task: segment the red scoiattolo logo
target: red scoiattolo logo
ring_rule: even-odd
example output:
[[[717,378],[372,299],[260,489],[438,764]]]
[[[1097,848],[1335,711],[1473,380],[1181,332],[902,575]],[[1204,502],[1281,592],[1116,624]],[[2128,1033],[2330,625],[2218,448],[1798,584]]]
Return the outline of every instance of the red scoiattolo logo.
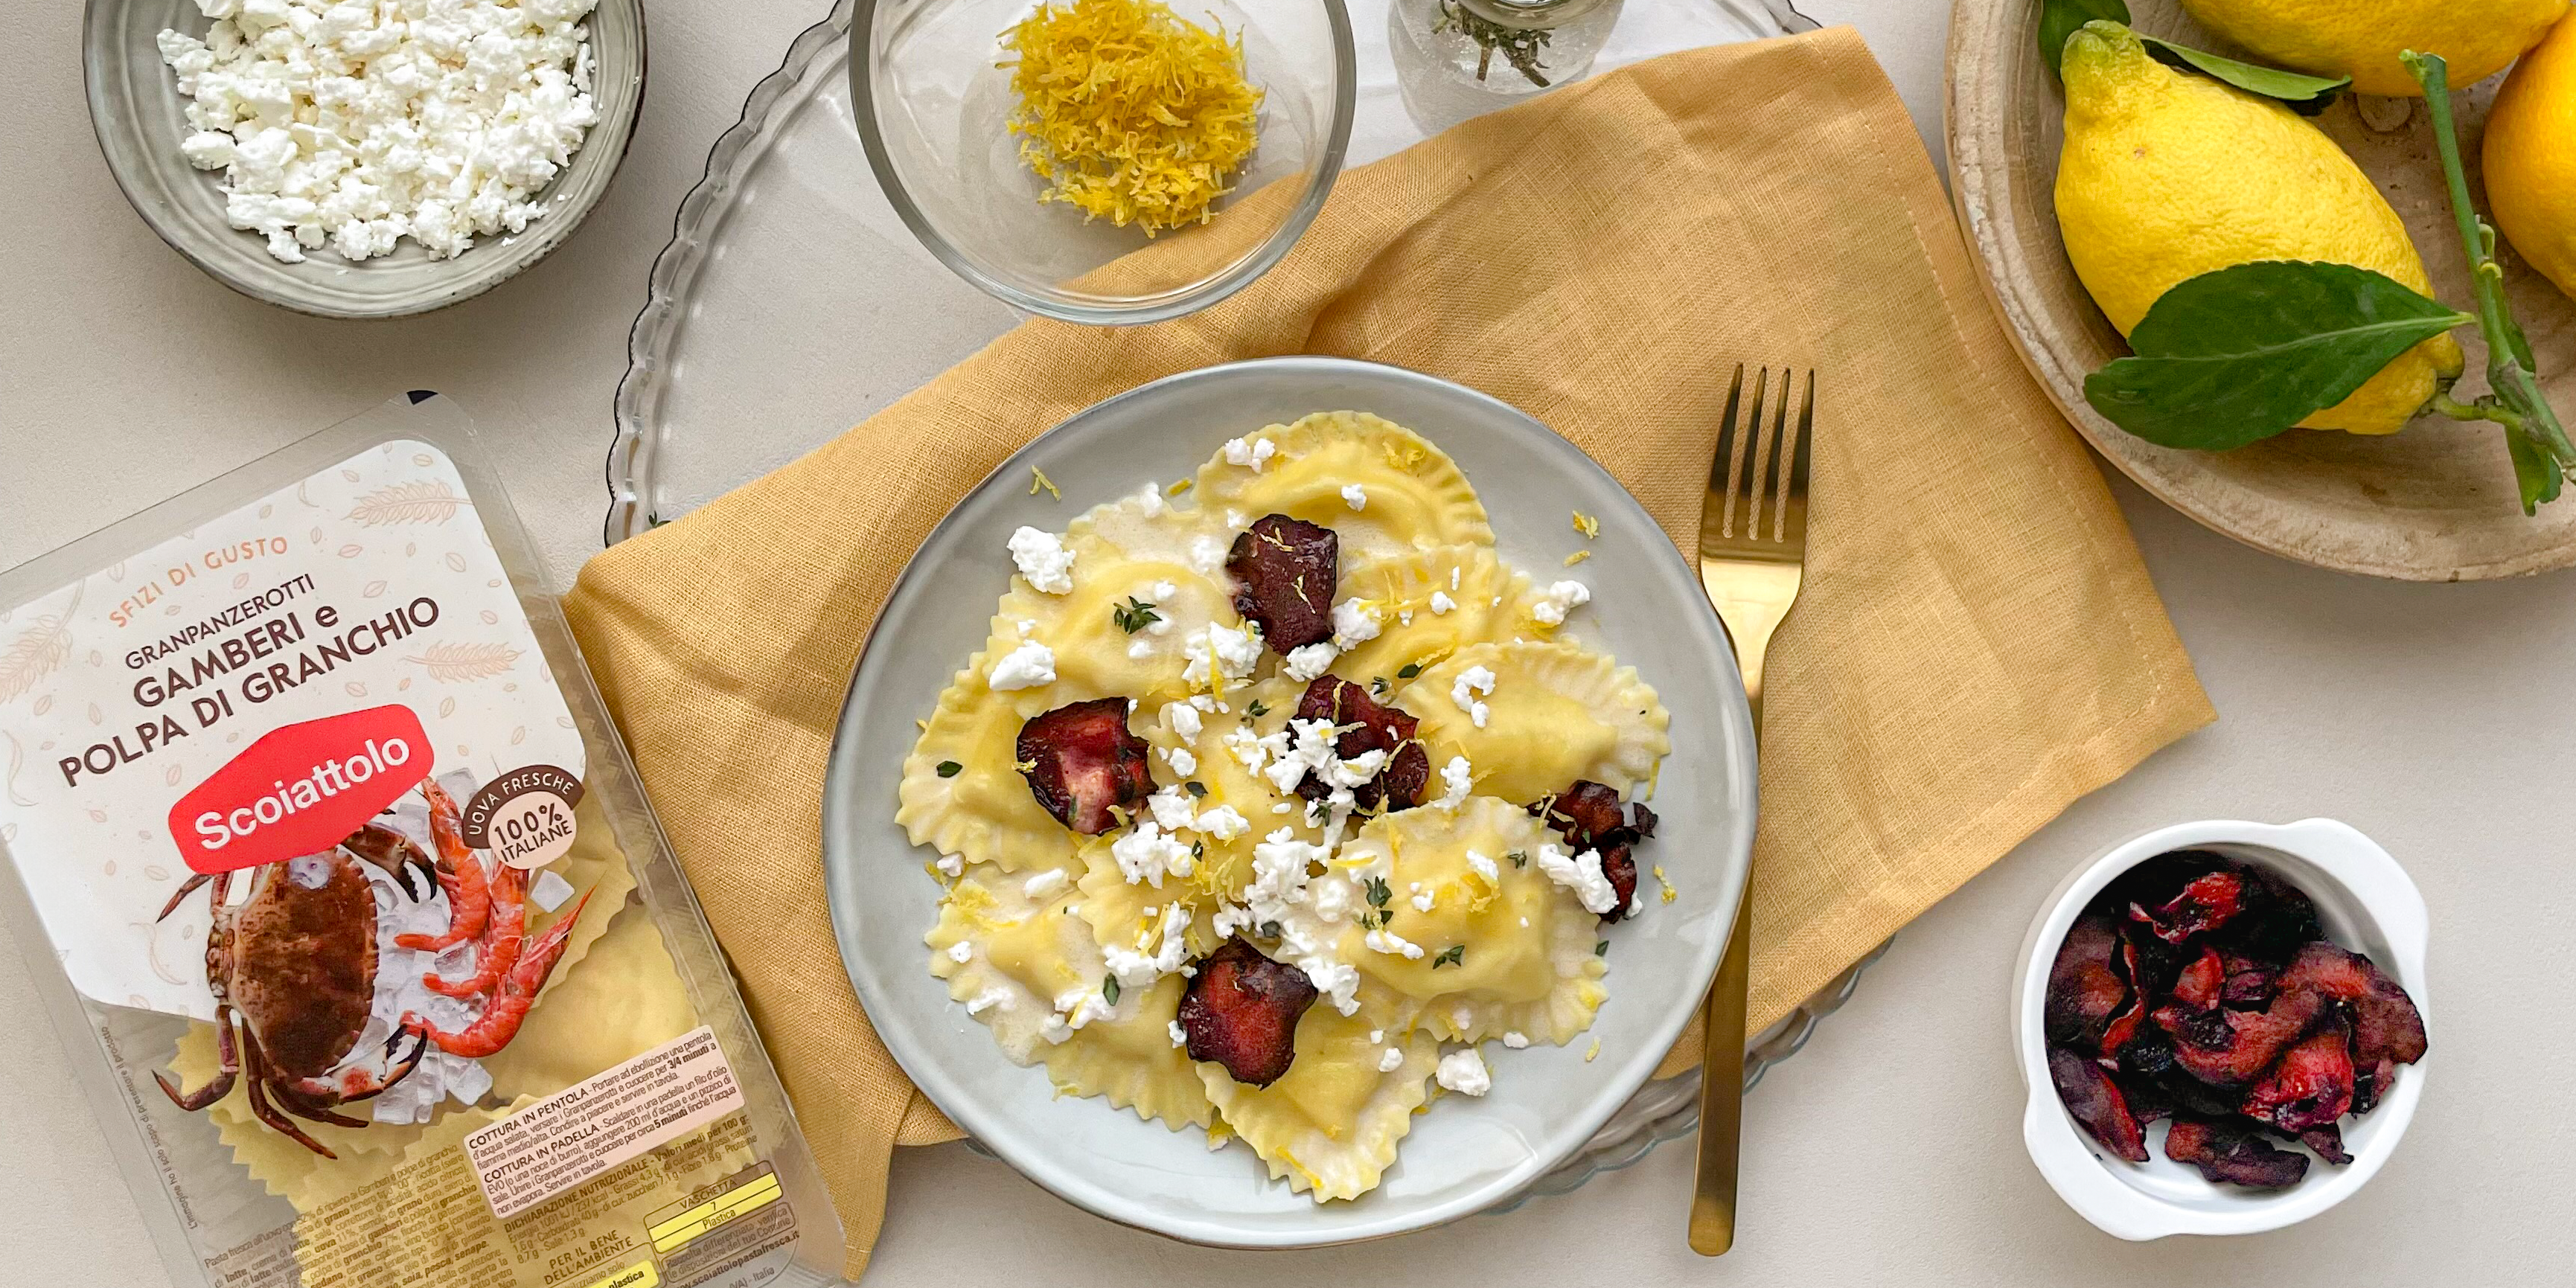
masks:
[[[232,871],[324,851],[355,831],[428,776],[433,756],[424,728],[408,706],[388,705],[283,727],[266,734],[178,801],[169,814],[169,829],[188,867],[203,874]]]

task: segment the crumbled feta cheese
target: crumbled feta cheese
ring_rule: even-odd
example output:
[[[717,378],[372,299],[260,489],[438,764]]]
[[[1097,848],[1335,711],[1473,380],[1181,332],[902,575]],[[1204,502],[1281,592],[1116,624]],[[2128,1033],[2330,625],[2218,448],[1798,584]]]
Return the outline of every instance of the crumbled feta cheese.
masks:
[[[1364,488],[1359,483],[1351,483],[1343,486],[1340,490],[1340,494],[1352,511],[1363,511],[1367,503],[1367,497]]]
[[[1166,785],[1147,797],[1147,806],[1155,823],[1167,833],[1193,828],[1195,823],[1195,802],[1184,789],[1176,785]]]
[[[1564,580],[1551,584],[1531,609],[1532,618],[1539,623],[1551,626],[1561,624],[1570,610],[1588,603],[1591,597],[1588,587],[1578,581]]]
[[[1431,911],[1435,905],[1435,893],[1431,891],[1425,891],[1413,896],[1410,901],[1412,905],[1417,911],[1426,913]]]
[[[961,940],[947,949],[947,956],[953,963],[964,964],[972,961],[973,947],[971,941]]]
[[[1541,846],[1536,857],[1539,868],[1552,882],[1573,892],[1586,910],[1597,915],[1606,914],[1618,906],[1618,899],[1611,883],[1603,872],[1601,856],[1597,850],[1588,849],[1569,857],[1552,842]]]
[[[1167,1030],[1171,1046],[1175,1048],[1185,1048],[1187,1043],[1187,1034],[1179,1022],[1175,1020],[1168,1023]]]
[[[1368,1039],[1371,1044],[1376,1044],[1384,1041],[1384,1034],[1382,1029],[1372,1029]]]
[[[1444,1055],[1437,1066],[1435,1077],[1441,1087],[1463,1095],[1481,1097],[1491,1089],[1490,1071],[1477,1049],[1468,1046]]]
[[[1229,805],[1221,805],[1200,814],[1192,824],[1195,829],[1220,842],[1234,839],[1249,832],[1252,824],[1238,811]]]
[[[1346,651],[1378,636],[1382,627],[1379,611],[1355,596],[1335,606],[1333,614],[1334,635],[1331,643],[1339,650]]]
[[[1429,607],[1435,616],[1445,615],[1455,609],[1456,603],[1446,591],[1434,590],[1429,598]]]
[[[1470,794],[1473,786],[1472,768],[1467,758],[1462,755],[1452,757],[1443,767],[1441,773],[1443,793],[1431,803],[1435,808],[1452,812],[1461,807]]]
[[[1290,731],[1283,729],[1268,735],[1257,734],[1250,726],[1242,726],[1228,732],[1223,741],[1230,754],[1243,764],[1247,773],[1262,774],[1265,765],[1275,758],[1282,758],[1289,754]]]
[[[1494,859],[1470,847],[1466,852],[1466,860],[1471,870],[1490,884],[1499,884],[1499,869]]]
[[[1040,1036],[1050,1044],[1061,1044],[1071,1037],[1074,1027],[1063,1014],[1050,1014],[1040,1023]]]
[[[1032,637],[1037,627],[1036,621],[1032,619],[1019,619],[1014,622],[1015,630],[1020,638],[1025,639]]]
[[[1506,1031],[1501,1039],[1504,1046],[1509,1049],[1526,1049],[1530,1044],[1530,1039],[1523,1033],[1516,1031]]]
[[[1324,674],[1331,667],[1340,650],[1329,640],[1294,648],[1286,656],[1283,668],[1289,677],[1300,682],[1309,682]]]
[[[1454,592],[1460,589],[1462,568],[1454,564],[1450,571],[1448,586],[1449,590]]]
[[[1186,740],[1194,740],[1201,734],[1203,727],[1201,711],[1197,707],[1185,702],[1167,703],[1162,709],[1160,715],[1165,726],[1177,736]]]
[[[1258,474],[1277,452],[1276,444],[1272,440],[1240,437],[1228,442],[1224,448],[1224,457],[1229,464],[1247,468]]]
[[[1188,660],[1183,673],[1184,682],[1197,686],[1207,686],[1219,672],[1227,682],[1238,681],[1250,675],[1260,661],[1263,645],[1258,627],[1250,624],[1239,630],[1219,623],[1211,623],[1188,635],[1183,650]]]
[[[1067,887],[1072,879],[1064,869],[1049,869],[1030,878],[1024,883],[1023,890],[1024,896],[1033,901],[1044,901]]]
[[[989,687],[995,691],[1013,691],[1051,684],[1056,678],[1053,653],[1047,646],[1033,641],[1026,641],[992,665],[988,678]]]
[[[984,1011],[1006,1003],[1010,1000],[1011,995],[1007,987],[1000,985],[995,985],[980,992],[974,997],[965,1002],[965,1009],[970,1016],[979,1015]]]
[[[1469,667],[1458,676],[1451,690],[1452,701],[1460,710],[1468,713],[1474,726],[1480,728],[1486,727],[1490,713],[1489,705],[1474,696],[1479,693],[1489,695],[1493,692],[1497,675],[1489,668],[1481,664]]]
[[[1188,960],[1187,929],[1192,914],[1188,904],[1176,901],[1163,910],[1156,929],[1160,937],[1158,950],[1151,955],[1114,944],[1103,948],[1104,965],[1122,986],[1122,992],[1149,988],[1162,977],[1177,972]]]
[[[1405,1060],[1405,1054],[1401,1048],[1389,1047],[1384,1050],[1379,1059],[1378,1068],[1381,1073],[1391,1073],[1401,1068]]]
[[[1403,957],[1409,960],[1419,960],[1425,955],[1422,947],[1387,929],[1380,928],[1368,931],[1364,937],[1364,944],[1369,950],[1386,955]]]
[[[1073,551],[1066,549],[1057,535],[1031,526],[1020,526],[1008,539],[1008,549],[1020,574],[1035,589],[1051,595],[1067,595],[1073,588],[1071,572],[1076,557]]]
[[[1156,481],[1149,479],[1142,483],[1137,491],[1131,495],[1131,500],[1140,514],[1150,519],[1162,514],[1169,508],[1161,487]]]
[[[1204,575],[1212,575],[1222,566],[1227,555],[1227,547],[1212,536],[1201,533],[1192,539],[1186,558],[1189,566],[1195,571]]]
[[[1128,646],[1127,651],[1129,658],[1136,660],[1144,660],[1154,655],[1154,646],[1150,640],[1140,638],[1132,641]]]
[[[1175,583],[1167,580],[1162,580],[1155,583],[1152,588],[1153,599],[1158,603],[1172,598],[1177,595],[1178,589]]]
[[[395,4],[330,3],[315,0],[199,0],[198,9],[216,20],[204,39],[165,29],[156,42],[188,103],[182,157],[201,169],[223,169],[228,222],[266,236],[270,255],[289,263],[326,244],[352,262],[386,254],[407,234],[437,259],[462,254],[478,236],[520,232],[551,208],[535,196],[566,166],[599,116],[591,85],[592,49],[584,23],[596,0],[436,0]]]
[[[1175,773],[1186,777],[1196,772],[1197,762],[1195,755],[1188,748],[1175,747],[1163,749],[1162,754]]]
[[[936,860],[935,865],[942,874],[953,879],[962,875],[964,863],[962,855],[952,854],[944,854]]]
[[[1128,884],[1149,884],[1159,889],[1166,874],[1178,877],[1190,875],[1194,861],[1190,846],[1166,834],[1154,820],[1139,820],[1130,831],[1112,844],[1112,854]]]

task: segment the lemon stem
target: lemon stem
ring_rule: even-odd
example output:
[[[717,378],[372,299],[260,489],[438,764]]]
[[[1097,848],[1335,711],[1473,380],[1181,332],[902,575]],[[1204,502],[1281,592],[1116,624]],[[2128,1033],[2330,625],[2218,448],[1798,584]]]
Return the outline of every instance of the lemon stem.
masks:
[[[2501,268],[2495,258],[2495,232],[2476,215],[2460,153],[2447,78],[2447,62],[2441,56],[2407,51],[2400,58],[2423,88],[2458,227],[2471,272],[2478,321],[2489,348],[2488,376],[2493,393],[2474,404],[2460,404],[2445,394],[2437,397],[2435,409],[2456,419],[2490,419],[2522,435],[2562,470],[2576,469],[2576,449],[2542,393],[2529,362],[2529,346],[2511,315]]]

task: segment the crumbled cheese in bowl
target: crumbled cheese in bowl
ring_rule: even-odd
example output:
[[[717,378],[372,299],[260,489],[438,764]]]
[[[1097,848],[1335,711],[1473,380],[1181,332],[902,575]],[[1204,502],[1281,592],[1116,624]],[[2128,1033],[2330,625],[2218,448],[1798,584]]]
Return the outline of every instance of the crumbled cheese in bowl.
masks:
[[[591,48],[584,22],[597,0],[411,0],[374,4],[328,0],[196,0],[214,23],[204,40],[172,29],[159,33],[159,53],[175,75],[192,131],[179,150],[196,168],[226,171],[222,185],[230,224],[265,235],[271,256],[292,264],[325,245],[352,262],[385,255],[406,235],[438,259],[463,254],[478,236],[520,233],[549,210],[538,194],[567,165],[600,115],[591,87]]]

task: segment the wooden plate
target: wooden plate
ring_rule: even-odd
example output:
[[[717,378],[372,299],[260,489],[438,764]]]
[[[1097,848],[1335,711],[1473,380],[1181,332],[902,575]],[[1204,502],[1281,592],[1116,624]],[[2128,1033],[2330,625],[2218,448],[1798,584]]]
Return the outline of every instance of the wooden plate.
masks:
[[[2170,450],[2128,435],[2089,409],[2080,392],[2085,375],[2128,350],[2092,302],[2065,257],[2054,212],[2053,189],[2061,139],[2062,97],[2035,48],[2039,5],[2030,0],[1957,0],[1949,39],[1948,142],[1954,201],[1991,296],[2025,359],[2052,397],[2094,447],[2148,491],[2218,532],[2284,557],[2342,571],[2409,580],[2471,580],[2530,574],[2576,564],[2576,495],[2523,518],[2500,429],[2425,416],[2400,435],[2379,438],[2300,430],[2225,454]],[[2372,177],[2407,224],[2441,299],[2465,309],[2473,299],[2426,112],[2420,101],[2345,97],[2317,121]],[[2562,413],[2576,412],[2576,304],[2504,250],[2510,295],[2535,347],[2545,390]],[[2237,54],[2193,23],[2173,0],[2130,0],[2139,30],[2204,48]],[[2502,80],[2501,75],[2457,97],[2473,192],[2486,110]],[[2484,350],[2473,329],[2457,333],[2470,358],[2458,397],[2485,393]]]

